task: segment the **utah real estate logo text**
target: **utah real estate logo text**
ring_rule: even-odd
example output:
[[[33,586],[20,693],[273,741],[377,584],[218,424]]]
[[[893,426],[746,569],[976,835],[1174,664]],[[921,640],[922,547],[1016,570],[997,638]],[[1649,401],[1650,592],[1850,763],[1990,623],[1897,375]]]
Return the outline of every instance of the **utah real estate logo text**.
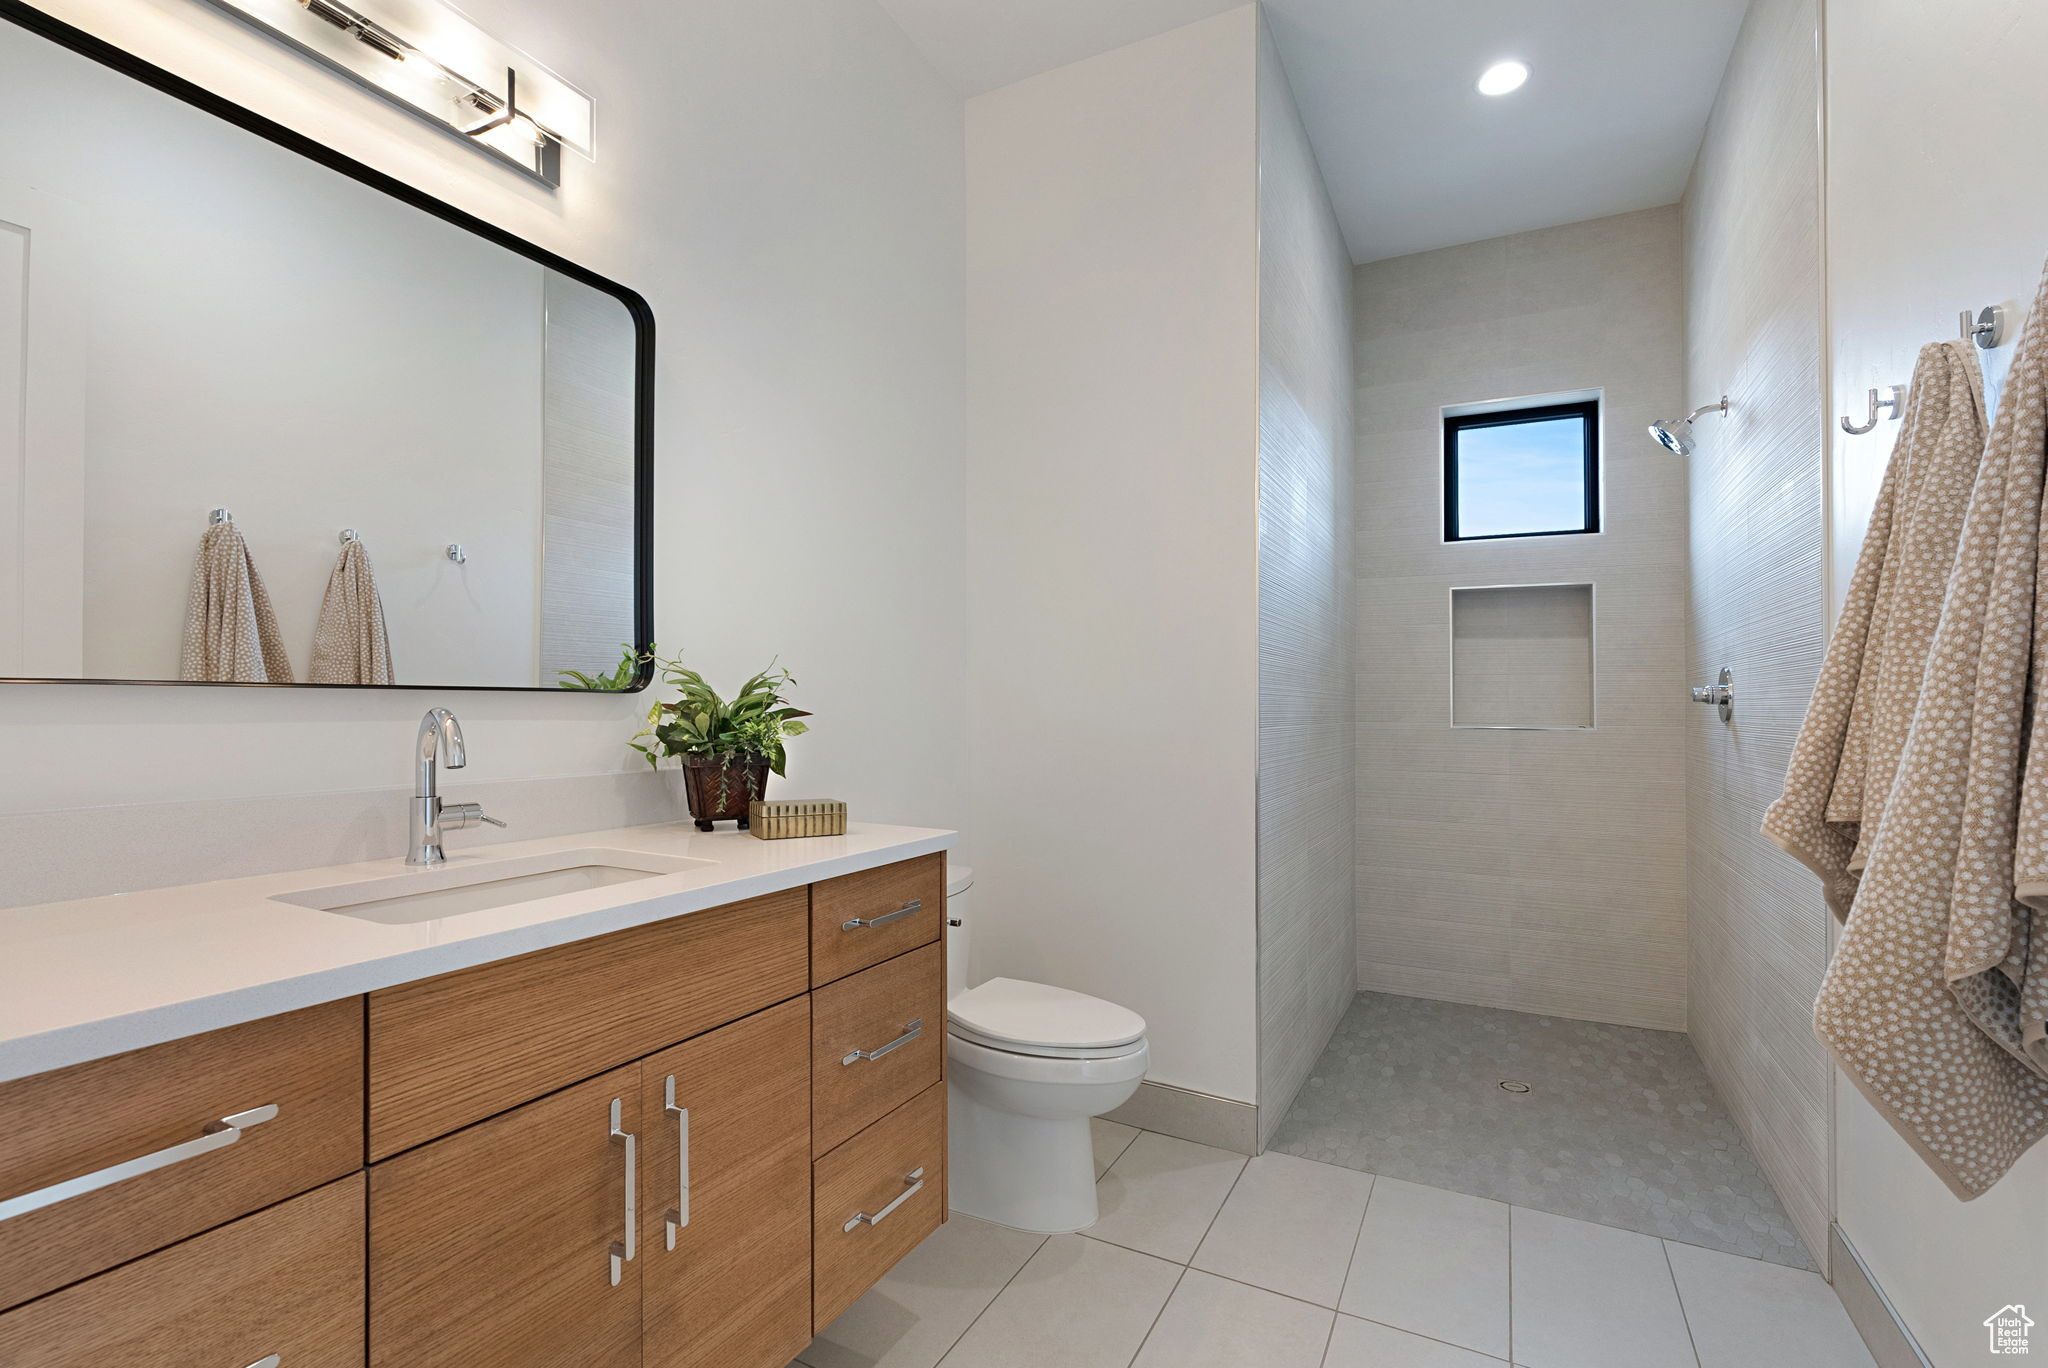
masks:
[[[2028,1332],[2035,1323],[2027,1316],[2025,1305],[2011,1304],[1998,1311],[1983,1322],[1988,1332],[1990,1353],[2024,1355],[2029,1353]]]

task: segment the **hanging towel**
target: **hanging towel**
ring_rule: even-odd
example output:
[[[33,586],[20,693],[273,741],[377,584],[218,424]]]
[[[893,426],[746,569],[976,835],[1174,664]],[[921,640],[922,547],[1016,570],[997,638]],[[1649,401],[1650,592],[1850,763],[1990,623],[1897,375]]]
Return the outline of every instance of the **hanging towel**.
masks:
[[[312,683],[382,685],[394,683],[389,641],[381,602],[368,554],[359,540],[346,541],[327,584],[315,631],[309,679]]]
[[[2048,903],[2048,741],[2040,709],[2032,707],[2036,643],[2048,648],[2035,581],[2041,558],[2044,445],[2048,445],[2048,278],[2044,281],[2016,351],[1993,431],[1983,454],[1907,741],[1836,953],[1816,1002],[1815,1029],[1849,1077],[1960,1198],[1988,1190],[2048,1128],[2048,1073],[2040,1049],[2046,949],[2035,949],[2036,909]]]
[[[1825,901],[1838,919],[1847,917],[1904,748],[1986,438],[1981,375],[1974,344],[1957,341],[1923,347],[1915,369],[1899,435],[1791,762],[1784,793],[1767,811],[1762,832],[1821,876]]]
[[[271,602],[241,534],[231,519],[210,526],[199,544],[188,601],[188,615],[181,654],[181,679],[220,682],[292,683],[293,677]]]

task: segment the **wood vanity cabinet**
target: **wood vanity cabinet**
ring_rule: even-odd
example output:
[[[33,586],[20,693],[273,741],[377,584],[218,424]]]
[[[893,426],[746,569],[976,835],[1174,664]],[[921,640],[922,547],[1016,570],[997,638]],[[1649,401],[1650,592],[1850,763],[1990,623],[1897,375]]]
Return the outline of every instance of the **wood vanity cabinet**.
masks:
[[[806,995],[642,1061],[641,1272],[645,1368],[717,1368],[754,1364],[783,1368],[811,1339],[811,1116],[809,1083],[810,999]]]
[[[0,1364],[306,1368],[780,1368],[945,1218],[944,856],[934,855],[663,921],[0,1085]],[[161,1169],[12,1213],[22,1195],[209,1134],[219,1116],[275,1102],[278,1111]]]
[[[640,1265],[627,1248],[633,1157],[624,1136],[637,1136],[642,1124],[639,1070],[631,1065],[554,1093],[370,1168],[369,1200],[370,1363],[377,1368],[451,1368],[455,1365],[577,1364],[587,1368],[625,1368],[640,1361]]]
[[[13,1368],[144,1368],[359,1368],[363,1361],[364,1181],[359,1172],[0,1315],[0,1363]]]

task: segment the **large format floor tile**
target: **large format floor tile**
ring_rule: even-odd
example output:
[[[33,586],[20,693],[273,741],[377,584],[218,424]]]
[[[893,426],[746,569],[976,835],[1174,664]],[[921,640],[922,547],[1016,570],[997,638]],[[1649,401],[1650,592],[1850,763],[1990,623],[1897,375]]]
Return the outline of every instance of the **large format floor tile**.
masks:
[[[1681,1308],[1661,1241],[1637,1233],[1518,1208],[1511,1214],[1513,1360],[1524,1368],[1698,1368],[1686,1320]]]
[[[1180,1281],[1132,1368],[1320,1368],[1334,1313],[1309,1304],[1191,1269]]]
[[[1343,1288],[1346,1268],[1373,1186],[1372,1176],[1285,1155],[1269,1154],[1250,1160],[1194,1256],[1193,1267],[1334,1309]]]
[[[1337,1319],[1323,1368],[1504,1368],[1500,1361],[1464,1349],[1340,1313]]]
[[[1094,1155],[1096,1179],[1100,1179],[1141,1132],[1136,1128],[1098,1117],[1091,1119],[1091,1138]]]
[[[1086,1233],[1093,1238],[1184,1264],[1192,1257],[1247,1160],[1242,1155],[1146,1131],[1133,1141],[1102,1178],[1098,1186],[1099,1218]]]
[[[1815,1267],[1685,1035],[1373,993],[1359,994],[1273,1138],[1271,1150],[1804,1268]],[[1528,1092],[1506,1093],[1502,1081],[1527,1083]]]
[[[1509,1251],[1510,1211],[1498,1202],[1382,1177],[1375,1183],[1339,1307],[1344,1312],[1503,1359],[1510,1355]]]
[[[1873,1360],[1837,1297],[1819,1275],[1676,1243],[1667,1243],[1667,1251],[1701,1368],[1874,1368]]]
[[[1043,1236],[1023,1233],[956,1213],[810,1344],[799,1357],[810,1368],[933,1368],[1045,1241]]]
[[[947,1368],[1128,1368],[1184,1270],[1179,1265],[1080,1236],[1055,1236],[1045,1242],[941,1362]]]

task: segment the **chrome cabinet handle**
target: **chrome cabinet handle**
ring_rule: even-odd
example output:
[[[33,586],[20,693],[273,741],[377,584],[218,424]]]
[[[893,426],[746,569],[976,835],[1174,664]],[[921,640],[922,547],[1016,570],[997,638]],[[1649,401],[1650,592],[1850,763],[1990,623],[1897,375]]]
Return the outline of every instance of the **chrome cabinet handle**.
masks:
[[[11,1198],[0,1200],[0,1221],[17,1217],[226,1147],[238,1141],[246,1130],[276,1118],[280,1111],[276,1104],[268,1104],[207,1122],[195,1138],[108,1167]]]
[[[637,1136],[622,1129],[622,1099],[614,1098],[610,1106],[610,1140],[623,1144],[625,1164],[624,1193],[624,1240],[610,1244],[609,1252],[611,1285],[618,1286],[622,1281],[623,1265],[636,1257],[637,1195]]]
[[[856,1049],[842,1057],[842,1066],[848,1066],[863,1060],[878,1060],[916,1039],[922,1036],[922,1019],[915,1019],[906,1023],[901,1034],[886,1044],[872,1051]]]
[[[280,1354],[272,1353],[247,1366],[249,1368],[280,1368],[282,1361]]]
[[[897,910],[871,919],[853,918],[842,923],[842,931],[849,931],[865,927],[879,927],[912,915],[922,910],[922,899],[913,899]]]
[[[906,1174],[904,1180],[906,1184],[905,1190],[874,1214],[857,1213],[843,1225],[843,1232],[850,1232],[862,1225],[876,1226],[920,1191],[924,1185],[925,1168],[919,1167]]]
[[[679,1231],[688,1225],[690,1220],[690,1109],[676,1105],[676,1076],[667,1075],[664,1087],[664,1108],[666,1113],[676,1118],[678,1127],[679,1155],[679,1202],[665,1213],[666,1248],[672,1252],[676,1247]]]

